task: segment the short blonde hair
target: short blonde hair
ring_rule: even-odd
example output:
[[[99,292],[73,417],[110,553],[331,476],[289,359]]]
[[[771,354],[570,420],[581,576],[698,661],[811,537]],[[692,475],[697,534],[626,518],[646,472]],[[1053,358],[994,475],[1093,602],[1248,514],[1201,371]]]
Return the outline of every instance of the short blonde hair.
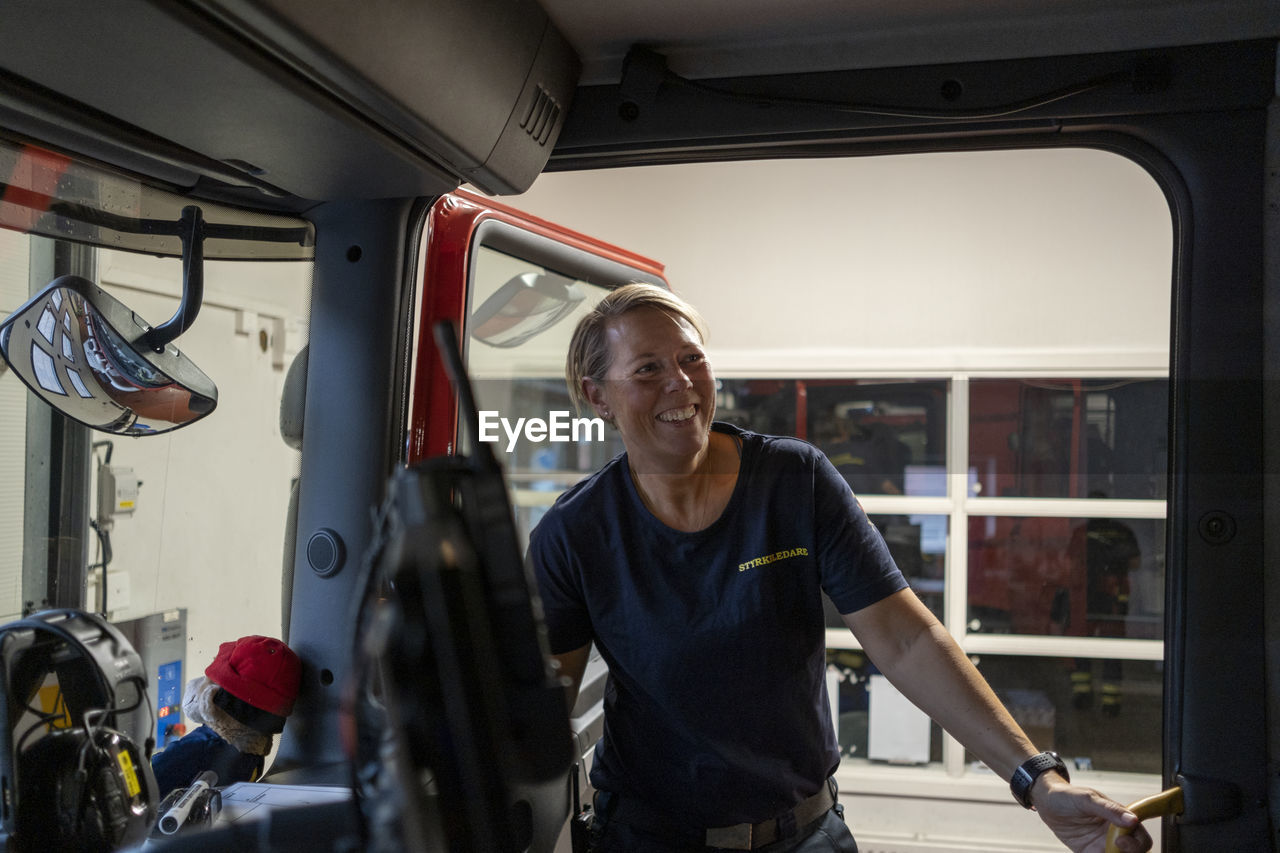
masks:
[[[602,382],[611,365],[610,354],[606,334],[610,322],[631,311],[643,308],[653,308],[686,322],[696,331],[704,344],[708,338],[706,323],[695,308],[666,288],[647,283],[631,283],[612,291],[579,321],[571,339],[566,360],[565,375],[571,399],[579,412],[590,411],[591,405],[582,390],[582,379],[587,378]]]

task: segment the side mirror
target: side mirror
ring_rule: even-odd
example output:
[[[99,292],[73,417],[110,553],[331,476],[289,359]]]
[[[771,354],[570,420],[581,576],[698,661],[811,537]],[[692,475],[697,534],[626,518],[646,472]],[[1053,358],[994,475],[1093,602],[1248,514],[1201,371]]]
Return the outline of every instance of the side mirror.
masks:
[[[553,273],[526,273],[512,278],[475,309],[471,318],[471,336],[494,347],[505,348],[518,346],[558,322],[576,308],[585,296],[572,279]]]
[[[59,277],[0,324],[0,354],[34,394],[68,417],[91,428],[120,435],[146,435],[162,433],[185,426],[214,411],[218,392],[212,380],[168,342],[158,350],[148,342],[153,340],[152,329],[129,308],[85,278],[69,275]]]

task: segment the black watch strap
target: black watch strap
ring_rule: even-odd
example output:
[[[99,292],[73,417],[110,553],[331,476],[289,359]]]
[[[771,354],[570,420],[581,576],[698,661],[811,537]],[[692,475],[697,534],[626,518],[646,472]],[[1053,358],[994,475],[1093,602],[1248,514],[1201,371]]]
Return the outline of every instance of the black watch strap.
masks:
[[[1068,769],[1058,754],[1051,752],[1042,752],[1023,762],[1015,771],[1009,783],[1014,799],[1028,809],[1034,808],[1031,801],[1031,790],[1036,780],[1044,773],[1051,770],[1059,772],[1065,780],[1070,781]]]

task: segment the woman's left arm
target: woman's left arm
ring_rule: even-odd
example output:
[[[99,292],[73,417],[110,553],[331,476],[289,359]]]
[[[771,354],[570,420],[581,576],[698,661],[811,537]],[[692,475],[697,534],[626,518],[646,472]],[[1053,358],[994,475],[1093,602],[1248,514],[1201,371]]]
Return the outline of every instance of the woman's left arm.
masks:
[[[948,632],[908,588],[842,618],[875,664],[894,686],[1007,781],[1021,763],[1038,752]],[[1133,834],[1117,839],[1119,849],[1128,853],[1150,850],[1152,841],[1136,817],[1123,806],[1089,788],[1072,785],[1055,772],[1045,772],[1037,779],[1030,796],[1037,812],[1059,839],[1077,853],[1103,853],[1108,823],[1134,829]]]

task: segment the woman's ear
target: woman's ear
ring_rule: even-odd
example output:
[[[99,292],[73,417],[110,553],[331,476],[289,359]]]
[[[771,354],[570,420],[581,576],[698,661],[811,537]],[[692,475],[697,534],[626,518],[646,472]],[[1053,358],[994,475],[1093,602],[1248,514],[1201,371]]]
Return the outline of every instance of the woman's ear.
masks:
[[[581,382],[581,389],[584,396],[594,409],[596,414],[612,424],[613,417],[606,400],[602,384],[589,377],[582,377]]]

